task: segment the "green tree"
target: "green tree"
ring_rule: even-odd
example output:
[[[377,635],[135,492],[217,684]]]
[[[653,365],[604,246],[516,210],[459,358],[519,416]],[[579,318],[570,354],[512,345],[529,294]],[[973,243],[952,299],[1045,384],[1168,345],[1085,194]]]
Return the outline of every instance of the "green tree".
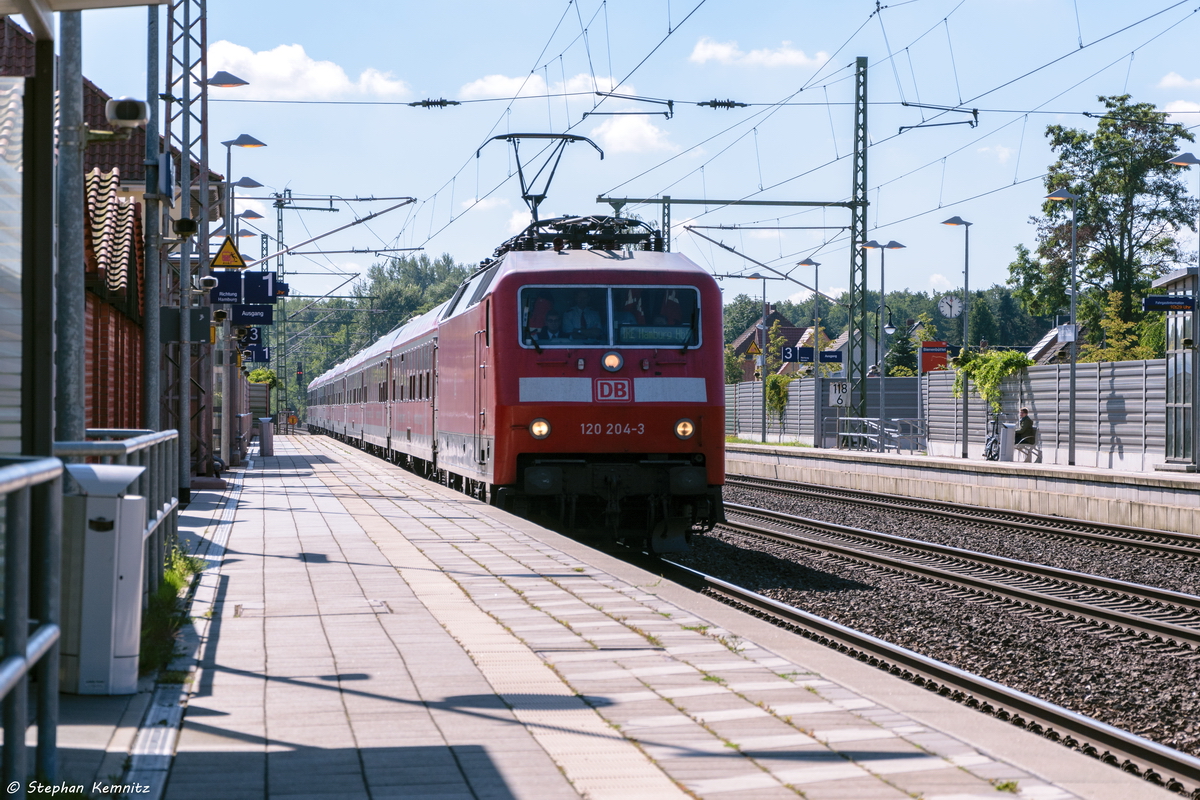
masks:
[[[986,341],[991,347],[999,343],[999,330],[995,316],[984,292],[972,292],[972,298],[968,318],[969,334],[968,347],[980,347],[982,342]]]
[[[280,381],[275,371],[271,369],[263,368],[256,368],[250,372],[247,378],[248,382],[259,384],[267,384],[272,391],[279,386]]]
[[[1123,299],[1118,291],[1109,292],[1104,316],[1099,322],[1103,334],[1102,345],[1086,344],[1080,348],[1077,361],[1082,363],[1139,360],[1146,360],[1156,357],[1155,348],[1141,341],[1139,334],[1139,323],[1122,321],[1120,314]]]
[[[762,303],[745,294],[740,294],[724,306],[724,344],[730,344],[749,327],[762,318]]]
[[[789,396],[789,385],[794,380],[793,376],[770,374],[767,378],[765,385],[767,410],[768,416],[773,418],[781,431],[786,413]]]
[[[1194,135],[1182,126],[1166,122],[1168,115],[1148,103],[1131,103],[1129,95],[1099,97],[1107,110],[1094,132],[1051,124],[1045,132],[1058,159],[1050,167],[1044,183],[1048,192],[1064,188],[1077,195],[1078,261],[1077,274],[1081,294],[1120,292],[1119,320],[1136,323],[1141,317],[1137,299],[1145,294],[1153,280],[1183,262],[1176,235],[1181,228],[1195,226],[1197,203],[1189,197],[1179,174],[1182,168],[1165,163],[1180,150],[1179,141],[1194,142]],[[1035,315],[1051,315],[1069,306],[1072,204],[1046,200],[1043,205],[1043,216],[1032,218],[1038,229],[1036,253],[1019,244],[1016,258],[1009,266],[1009,282],[1022,306]],[[1078,302],[1079,314],[1094,336],[1100,335],[1103,304]]]
[[[894,375],[916,375],[917,359],[917,347],[915,337],[909,334],[907,329],[898,329],[885,356],[884,374],[889,376]],[[897,368],[905,370],[905,373],[896,372]]]
[[[768,342],[765,354],[765,364],[768,376],[778,373],[783,364],[782,357],[782,349],[786,344],[786,339],[782,332],[782,325],[779,320],[775,320],[768,332]]]
[[[724,347],[724,375],[726,384],[735,384],[743,382],[744,376],[743,359],[735,353],[733,345],[731,344]]]
[[[985,400],[994,411],[999,411],[1002,396],[1000,387],[1004,379],[1025,369],[1034,363],[1025,353],[1015,350],[992,350],[981,353],[963,349],[953,362],[956,372],[953,394],[956,398],[962,396],[964,377],[968,378],[972,388],[978,396]]]

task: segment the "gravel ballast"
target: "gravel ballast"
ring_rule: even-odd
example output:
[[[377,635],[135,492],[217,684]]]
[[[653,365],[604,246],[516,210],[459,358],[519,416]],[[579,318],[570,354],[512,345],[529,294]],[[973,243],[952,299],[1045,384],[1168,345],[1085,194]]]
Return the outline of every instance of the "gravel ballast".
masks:
[[[1157,650],[1143,641],[1119,639],[1014,612],[1005,605],[973,599],[907,577],[720,530],[693,539],[693,552],[679,559],[682,563],[792,605],[1182,751],[1200,757],[1200,661],[1175,651]],[[1195,593],[1197,565],[1128,553],[1114,553],[1061,541],[1034,541],[1032,536],[905,513],[856,508],[830,501],[799,500],[774,494],[726,488],[726,500],[999,555]]]

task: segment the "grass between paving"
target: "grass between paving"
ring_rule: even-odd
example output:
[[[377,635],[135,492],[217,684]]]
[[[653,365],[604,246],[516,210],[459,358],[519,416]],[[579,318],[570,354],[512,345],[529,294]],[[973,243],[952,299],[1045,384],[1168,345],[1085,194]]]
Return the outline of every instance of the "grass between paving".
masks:
[[[728,434],[725,438],[726,443],[758,445],[763,445],[764,443],[758,440],[754,440],[741,438]],[[780,442],[772,441],[767,441],[765,445],[778,446],[805,447],[811,447],[811,445],[805,444],[798,441],[784,441]]]
[[[180,628],[187,622],[184,599],[181,595],[189,585],[191,578],[203,569],[204,563],[202,559],[187,555],[176,544],[168,557],[163,580],[156,593],[151,596],[148,608],[143,610],[139,662],[139,674],[144,675],[165,669],[174,657]]]

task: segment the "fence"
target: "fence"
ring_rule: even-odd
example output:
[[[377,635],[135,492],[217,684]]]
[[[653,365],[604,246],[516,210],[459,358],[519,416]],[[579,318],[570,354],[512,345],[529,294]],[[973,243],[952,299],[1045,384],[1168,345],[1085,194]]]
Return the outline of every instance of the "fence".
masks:
[[[1157,360],[1077,364],[1076,419],[1076,465],[1147,472],[1165,461],[1166,360]],[[918,378],[886,378],[886,416],[890,426],[904,419],[924,420],[929,455],[961,456],[963,449],[962,399],[953,397],[954,371],[935,371]],[[1069,365],[1033,366],[1002,384],[1001,420],[1015,423],[1020,407],[1028,407],[1038,429],[1038,441],[1044,463],[1068,463]],[[789,399],[783,423],[768,417],[767,442],[794,441],[813,445],[814,404],[818,390],[821,394],[823,447],[837,447],[839,422],[850,415],[833,407],[828,387],[838,379],[806,379],[795,380],[789,387]],[[726,385],[726,434],[757,441],[762,439],[761,383]],[[968,400],[967,451],[970,458],[981,459],[991,411],[983,400],[972,394]],[[879,379],[868,378],[866,418],[879,418]]]
[[[767,442],[794,441],[814,445],[814,409],[820,393],[822,447],[837,447],[839,420],[855,413],[851,408],[834,405],[832,388],[847,383],[843,378],[799,378],[789,384],[787,406],[781,423],[768,412],[766,435]],[[759,381],[726,385],[726,434],[756,441],[762,441],[762,385]],[[917,378],[898,377],[885,379],[885,407],[888,420],[902,418],[909,419],[918,417]],[[879,379],[870,377],[867,381],[867,417],[879,418]]]
[[[60,606],[61,518],[62,462],[57,458],[0,458],[0,490],[5,506],[4,555],[4,645],[0,671],[0,694],[4,729],[2,779],[4,786],[16,782],[24,786],[28,767],[25,740],[29,722],[28,675],[32,670],[37,681],[36,714],[38,733],[35,769],[38,775],[56,775],[58,704],[58,651]]]
[[[176,493],[178,461],[178,431],[172,430],[158,432],[133,429],[88,429],[85,434],[94,441],[55,443],[55,454],[61,458],[92,457],[107,463],[146,467],[131,487],[132,492],[147,497],[147,520],[143,536],[144,550],[143,595],[145,603],[162,582],[168,547],[177,539],[178,523],[178,498]]]
[[[1165,460],[1166,360],[1152,360],[1077,364],[1075,465],[1146,472]],[[1020,407],[1028,407],[1038,429],[1039,445],[1044,463],[1067,464],[1069,417],[1069,365],[1033,366],[1002,384],[1001,419],[1015,423]],[[930,429],[930,453],[934,455],[961,455],[961,398],[952,398],[953,372],[927,373],[922,391]],[[972,458],[981,457],[989,411],[983,401],[972,395],[968,414],[969,430],[968,451]]]

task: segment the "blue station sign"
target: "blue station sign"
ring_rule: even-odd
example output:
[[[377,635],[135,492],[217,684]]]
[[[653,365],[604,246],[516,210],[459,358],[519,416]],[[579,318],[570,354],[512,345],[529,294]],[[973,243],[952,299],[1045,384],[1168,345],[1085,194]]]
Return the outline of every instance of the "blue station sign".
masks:
[[[827,350],[820,352],[820,363],[843,363],[843,353],[838,350]]]
[[[236,325],[273,325],[273,307],[268,305],[232,305],[231,322]]]
[[[781,357],[784,362],[805,363],[812,363],[814,360],[814,348],[810,347],[791,347],[785,346],[781,348]]]

